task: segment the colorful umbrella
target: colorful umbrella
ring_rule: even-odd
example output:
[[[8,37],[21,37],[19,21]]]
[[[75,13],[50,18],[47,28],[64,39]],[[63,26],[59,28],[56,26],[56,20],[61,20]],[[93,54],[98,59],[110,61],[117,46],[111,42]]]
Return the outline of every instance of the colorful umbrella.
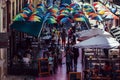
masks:
[[[60,5],[60,9],[62,7],[66,7],[70,6],[66,3],[64,3]]]
[[[118,10],[117,9],[115,6],[113,9],[113,7],[109,10],[113,13],[114,13]]]
[[[24,18],[28,18],[28,16],[26,14],[22,13],[19,14]]]
[[[99,15],[96,16],[91,18],[98,21],[103,21],[102,17]]]
[[[75,3],[73,3],[71,4],[70,5],[71,8],[76,8],[80,7],[79,4]]]
[[[94,12],[94,10],[92,8],[88,8],[84,10],[87,12]]]
[[[95,17],[99,14],[94,13],[89,13],[89,17]]]
[[[14,21],[25,21],[25,20],[24,16],[23,18],[20,12],[19,14],[17,14],[13,20]]]
[[[30,16],[28,21],[40,22],[41,22],[41,18],[40,17],[35,15],[32,15]]]
[[[48,11],[48,12],[57,13],[58,12],[58,8],[50,8]]]
[[[70,18],[66,17],[64,19],[63,17],[60,21],[60,23],[62,23],[73,22]]]
[[[45,21],[50,24],[54,24],[58,22],[53,18],[49,18]]]
[[[105,11],[104,10],[101,10],[97,13],[101,15],[105,14]]]
[[[82,17],[77,17],[79,18],[74,18],[74,21],[80,21],[84,22],[86,20]]]

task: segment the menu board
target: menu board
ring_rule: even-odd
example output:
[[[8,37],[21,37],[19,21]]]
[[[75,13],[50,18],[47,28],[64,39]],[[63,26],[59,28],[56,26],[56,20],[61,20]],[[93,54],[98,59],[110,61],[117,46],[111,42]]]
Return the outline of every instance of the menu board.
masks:
[[[40,59],[38,59],[38,67],[40,76],[42,74],[50,74],[50,70],[49,66],[48,62],[49,64],[48,59],[44,58]]]
[[[79,72],[70,72],[69,75],[69,80],[82,80],[81,77],[81,73]]]

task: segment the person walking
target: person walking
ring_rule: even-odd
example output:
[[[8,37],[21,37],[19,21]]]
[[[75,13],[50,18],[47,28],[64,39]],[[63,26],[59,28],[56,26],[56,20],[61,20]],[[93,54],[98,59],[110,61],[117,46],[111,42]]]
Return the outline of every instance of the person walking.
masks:
[[[66,40],[67,34],[65,29],[63,29],[61,33],[62,45],[62,47],[65,47],[66,43]]]
[[[77,66],[79,54],[79,52],[78,48],[73,47],[73,52],[74,56],[73,54],[74,64],[74,71],[77,71]]]
[[[72,57],[73,59],[72,53],[69,47],[66,52],[66,56],[65,54],[66,58],[66,67],[67,73],[71,71],[72,69]]]

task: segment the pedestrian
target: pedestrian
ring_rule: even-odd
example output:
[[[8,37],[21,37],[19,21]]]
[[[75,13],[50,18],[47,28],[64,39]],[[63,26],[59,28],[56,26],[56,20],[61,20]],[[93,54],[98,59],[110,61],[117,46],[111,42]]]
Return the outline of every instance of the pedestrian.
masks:
[[[65,54],[66,58],[66,67],[67,73],[71,71],[72,69],[72,57],[73,59],[72,53],[69,47],[66,52],[66,56]]]
[[[53,69],[54,63],[53,62],[54,58],[53,58],[52,54],[49,54],[48,60],[49,62],[50,69],[50,73],[53,73]]]
[[[78,48],[73,47],[73,53],[74,65],[74,71],[78,70],[77,69],[77,65],[78,61],[77,63],[79,55],[79,51]]]
[[[67,34],[65,29],[63,29],[61,33],[62,45],[63,49],[64,48],[66,44],[66,40]]]

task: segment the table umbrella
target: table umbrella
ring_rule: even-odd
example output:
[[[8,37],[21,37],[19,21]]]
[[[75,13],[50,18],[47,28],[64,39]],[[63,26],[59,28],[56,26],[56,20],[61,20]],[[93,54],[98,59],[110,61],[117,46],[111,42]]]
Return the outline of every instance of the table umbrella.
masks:
[[[107,48],[111,49],[109,48],[116,48],[120,45],[119,44],[115,39],[115,38],[103,36],[104,35],[100,35],[93,37],[83,41],[74,45],[74,47],[83,48],[101,48],[102,49]]]

